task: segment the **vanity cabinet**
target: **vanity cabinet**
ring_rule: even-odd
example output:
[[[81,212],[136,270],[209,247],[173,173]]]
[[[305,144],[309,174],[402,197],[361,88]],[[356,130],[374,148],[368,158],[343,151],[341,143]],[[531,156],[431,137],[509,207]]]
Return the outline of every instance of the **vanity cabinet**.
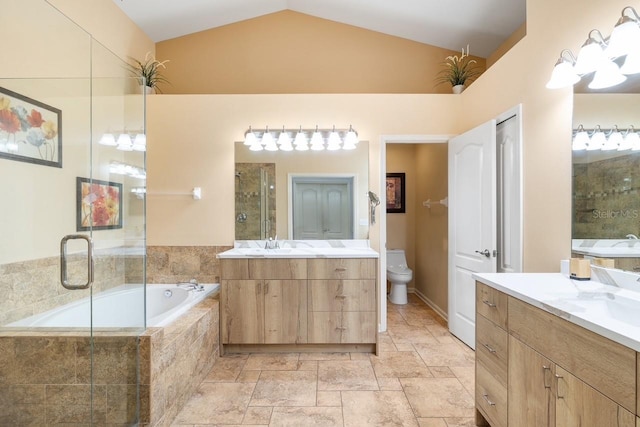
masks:
[[[508,348],[508,335],[506,330],[507,308],[507,301],[502,294],[482,284],[478,284],[476,288],[476,305],[477,309],[476,324],[476,380],[475,397],[477,408],[494,427],[507,427],[507,422]]]
[[[221,336],[223,345],[253,345],[276,344],[302,345],[309,344],[376,344],[377,338],[376,259],[368,258],[320,258],[316,259],[284,258],[242,259],[226,258],[221,260]]]
[[[221,262],[222,269],[221,304],[221,334],[223,344],[262,344],[307,343],[307,300],[306,259],[278,259],[274,260],[256,259],[226,259]]]
[[[564,369],[558,366],[556,370],[557,379],[556,420],[557,427],[564,426],[599,427],[607,426],[624,427],[635,427],[635,415],[631,413]]]
[[[477,281],[476,330],[476,408],[481,417],[477,417],[478,425],[485,421],[493,427],[567,427],[574,426],[613,427],[634,426],[636,422],[636,376],[638,372],[635,351],[595,333]]]
[[[330,343],[343,344],[350,343],[355,344],[376,342],[377,328],[376,303],[376,261],[372,259],[349,259],[327,258],[327,259],[309,259],[309,296],[308,300],[309,320],[308,337],[310,343]]]

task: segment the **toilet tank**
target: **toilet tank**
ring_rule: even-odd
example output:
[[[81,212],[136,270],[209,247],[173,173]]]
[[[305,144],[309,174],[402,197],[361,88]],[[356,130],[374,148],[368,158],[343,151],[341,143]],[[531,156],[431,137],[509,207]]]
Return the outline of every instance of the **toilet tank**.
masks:
[[[404,250],[400,249],[391,249],[387,251],[387,266],[407,266]]]

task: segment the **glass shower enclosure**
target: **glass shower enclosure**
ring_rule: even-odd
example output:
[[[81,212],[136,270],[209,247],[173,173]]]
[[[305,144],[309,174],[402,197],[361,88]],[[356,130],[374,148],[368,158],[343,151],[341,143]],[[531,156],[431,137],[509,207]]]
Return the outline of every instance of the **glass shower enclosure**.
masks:
[[[4,61],[0,70],[0,238],[0,360],[0,425],[134,425],[140,421],[140,384],[138,370],[138,338],[145,328],[145,199],[132,191],[145,187],[145,96],[139,92],[136,80],[128,76],[125,63],[49,4],[39,0],[3,3],[0,32],[17,44],[15,54]],[[126,306],[103,304],[110,295],[132,291]],[[18,40],[17,34],[29,34],[43,46],[35,55],[30,41]],[[29,24],[29,20],[11,21],[17,16],[36,16],[49,25]],[[57,40],[48,50],[46,40]]]

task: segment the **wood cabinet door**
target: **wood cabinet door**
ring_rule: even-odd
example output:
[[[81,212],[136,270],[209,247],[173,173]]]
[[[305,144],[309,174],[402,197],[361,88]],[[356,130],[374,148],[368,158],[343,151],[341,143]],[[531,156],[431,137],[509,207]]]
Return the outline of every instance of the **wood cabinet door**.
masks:
[[[307,343],[307,280],[265,280],[264,285],[264,324],[265,330],[264,343],[269,344],[282,344]]]
[[[634,427],[636,423],[634,415],[573,375],[559,366],[556,366],[557,383],[556,388],[557,397],[556,402],[556,426],[561,427],[570,427],[574,426],[587,427]]]
[[[523,427],[555,427],[555,365],[549,360],[511,335],[509,341],[508,380],[508,425]],[[558,423],[559,427],[569,427],[569,424]]]
[[[223,280],[221,289],[222,333],[223,344],[264,344],[264,300],[263,285],[261,281],[253,280]]]

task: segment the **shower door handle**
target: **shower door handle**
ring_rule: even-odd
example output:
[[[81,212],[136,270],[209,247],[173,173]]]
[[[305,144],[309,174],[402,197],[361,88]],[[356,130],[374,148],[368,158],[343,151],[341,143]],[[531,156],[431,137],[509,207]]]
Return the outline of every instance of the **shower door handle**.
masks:
[[[72,290],[86,289],[90,287],[94,280],[93,255],[93,244],[92,239],[90,236],[78,234],[71,234],[63,237],[60,244],[60,278],[62,286],[67,289]],[[67,242],[70,240],[76,240],[81,239],[87,241],[87,281],[85,284],[77,285],[71,285],[68,280],[67,273]]]

